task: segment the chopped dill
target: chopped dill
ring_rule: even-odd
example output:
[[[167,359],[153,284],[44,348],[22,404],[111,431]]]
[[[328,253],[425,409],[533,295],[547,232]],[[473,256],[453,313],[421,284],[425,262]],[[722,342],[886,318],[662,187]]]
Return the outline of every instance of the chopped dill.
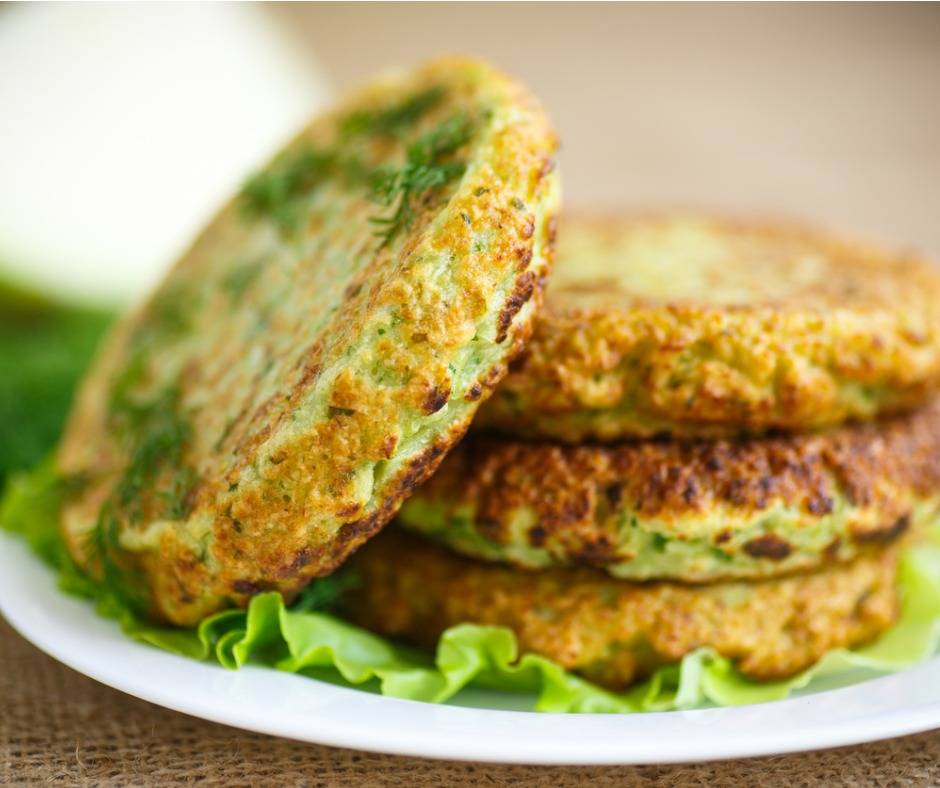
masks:
[[[117,557],[121,554],[120,527],[122,521],[139,522],[146,516],[150,519],[183,519],[190,513],[191,495],[196,479],[193,469],[185,464],[184,449],[191,436],[191,426],[180,410],[178,389],[172,385],[147,402],[134,401],[126,391],[112,391],[110,421],[128,456],[128,462],[108,499],[101,508],[96,525],[89,534],[88,546],[99,562],[104,585],[122,602],[135,610],[142,611],[147,606],[143,593],[128,576],[128,572]]]
[[[221,285],[233,303],[240,302],[245,293],[258,278],[262,269],[262,260],[254,260],[233,267],[221,281]]]
[[[470,139],[471,125],[464,115],[455,115],[406,145],[406,161],[402,167],[372,167],[359,156],[343,151],[343,143],[371,135],[399,140],[405,145],[407,132],[444,98],[444,87],[434,86],[379,110],[362,110],[352,113],[341,122],[338,143],[330,147],[319,149],[309,146],[280,156],[268,168],[249,179],[241,189],[242,206],[249,217],[271,219],[287,238],[297,231],[303,219],[305,199],[329,179],[339,177],[352,186],[371,186],[372,199],[389,208],[396,206],[392,216],[373,218],[373,222],[382,226],[378,233],[384,247],[413,223],[417,202],[429,192],[460,176],[465,170],[465,162],[452,159],[452,155]]]
[[[732,561],[732,556],[728,553],[721,549],[716,547],[712,547],[710,551],[713,557],[721,562],[728,563]]]
[[[267,218],[274,221],[283,236],[289,237],[296,232],[303,218],[304,200],[330,179],[339,176],[350,184],[369,184],[373,171],[357,156],[344,155],[337,149],[318,150],[309,146],[280,157],[268,168],[250,178],[242,187],[241,196],[244,212],[251,218]]]
[[[147,308],[146,314],[133,333],[128,344],[128,359],[122,371],[116,375],[111,385],[109,410],[112,414],[135,407],[130,397],[132,390],[146,380],[148,372],[148,356],[157,348],[171,343],[186,335],[191,327],[192,316],[198,305],[193,295],[180,285],[174,285],[158,293]]]
[[[102,506],[95,526],[89,534],[87,545],[92,556],[97,559],[103,583],[122,604],[143,613],[147,605],[146,595],[119,557],[123,551],[120,541],[121,523],[151,519],[181,519],[188,514],[196,474],[184,463],[184,449],[191,436],[191,428],[180,407],[178,385],[170,385],[152,395],[143,395],[138,391],[148,380],[149,371],[148,357],[158,348],[176,341],[190,330],[194,306],[192,297],[179,285],[158,294],[148,307],[145,316],[129,340],[127,362],[111,382],[108,415],[109,425],[127,461],[108,498]]]
[[[373,184],[373,196],[376,202],[386,207],[396,206],[389,216],[371,219],[380,228],[377,234],[382,240],[382,247],[387,246],[402,232],[410,228],[416,217],[416,210],[421,201],[431,192],[462,176],[466,168],[465,160],[452,158],[454,154],[470,140],[473,128],[468,118],[463,113],[452,117],[419,137],[408,146],[405,164],[399,168],[383,168],[375,173]]]
[[[187,498],[193,482],[193,472],[183,464],[183,451],[192,434],[189,422],[181,416],[178,402],[179,394],[175,386],[162,391],[155,399],[142,405],[127,402],[118,416],[126,422],[114,426],[124,434],[130,453],[129,462],[115,490],[120,509],[134,521],[142,518],[142,492],[159,488],[159,496],[163,505],[159,507],[161,519],[180,519],[188,514]]]
[[[121,565],[116,557],[120,550],[119,533],[119,521],[112,511],[110,502],[106,502],[100,511],[96,525],[87,535],[86,550],[98,559],[101,585],[114,597],[119,604],[134,612],[144,612],[147,607],[146,595],[140,587],[132,582],[127,569]]]
[[[443,86],[434,86],[404,99],[382,110],[361,110],[353,113],[344,120],[341,127],[341,134],[345,139],[372,134],[381,136],[394,137],[399,136],[414,125],[418,120],[439,103],[445,95]]]
[[[187,332],[191,326],[194,307],[193,298],[182,285],[176,284],[165,289],[158,293],[150,304],[145,322],[138,328],[138,332],[148,332],[155,337],[164,338],[177,337]]]
[[[336,166],[337,154],[331,150],[323,151],[308,147],[281,156],[267,169],[250,178],[242,187],[241,195],[246,213],[257,218],[267,217],[273,220],[284,233],[294,232],[301,217],[298,200],[311,192],[326,178],[332,174]]]

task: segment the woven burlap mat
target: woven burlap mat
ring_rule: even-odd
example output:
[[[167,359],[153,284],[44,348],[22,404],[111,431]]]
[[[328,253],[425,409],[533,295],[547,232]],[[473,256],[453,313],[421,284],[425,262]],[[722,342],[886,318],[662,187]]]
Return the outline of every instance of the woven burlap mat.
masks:
[[[873,785],[927,785],[940,783],[940,731],[868,745],[800,755],[684,766],[577,768],[497,766],[386,756],[305,744],[258,735],[198,720],[148,704],[98,684],[53,661],[20,638],[0,618],[0,785],[29,785],[48,783],[125,786],[154,784],[243,785],[407,785],[417,788],[441,785],[501,785],[550,787],[580,784],[689,786],[786,784],[790,786]]]

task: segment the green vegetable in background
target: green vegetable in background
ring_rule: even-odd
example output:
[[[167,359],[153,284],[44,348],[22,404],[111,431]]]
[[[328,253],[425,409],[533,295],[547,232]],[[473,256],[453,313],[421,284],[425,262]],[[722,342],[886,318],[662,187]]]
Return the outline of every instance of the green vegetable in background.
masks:
[[[112,314],[104,310],[64,303],[0,281],[0,489],[11,471],[31,467],[45,456],[57,440],[69,408],[74,387],[89,361],[98,341],[111,320]]]

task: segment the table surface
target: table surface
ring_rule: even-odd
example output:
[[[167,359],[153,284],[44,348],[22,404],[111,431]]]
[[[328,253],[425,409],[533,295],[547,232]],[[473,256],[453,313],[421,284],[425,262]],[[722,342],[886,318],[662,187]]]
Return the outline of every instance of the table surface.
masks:
[[[129,786],[142,784],[277,785],[409,784],[413,786],[510,784],[523,786],[606,785],[703,786],[717,784],[790,784],[796,786],[827,786],[835,784],[924,785],[940,783],[940,731],[854,747],[804,754],[691,765],[632,767],[526,767],[447,762],[373,754],[277,739],[199,720],[146,703],[101,685],[52,660],[27,643],[0,618],[0,698],[4,699],[0,722],[0,785],[55,783]]]

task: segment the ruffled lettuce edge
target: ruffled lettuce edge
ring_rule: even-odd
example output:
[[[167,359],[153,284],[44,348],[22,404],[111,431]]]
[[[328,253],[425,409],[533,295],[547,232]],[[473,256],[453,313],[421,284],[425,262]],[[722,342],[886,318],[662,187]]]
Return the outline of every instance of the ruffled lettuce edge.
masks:
[[[213,660],[229,670],[252,664],[379,692],[386,696],[435,703],[447,702],[467,686],[527,695],[536,711],[578,713],[628,713],[749,704],[784,699],[797,690],[811,691],[848,683],[858,677],[897,671],[919,663],[935,653],[940,639],[940,529],[930,542],[910,548],[902,558],[899,575],[902,609],[898,622],[872,644],[858,650],[832,650],[812,667],[784,681],[758,683],[741,676],[731,661],[704,647],[686,656],[677,664],[658,669],[649,679],[622,694],[607,691],[571,673],[549,659],[530,653],[520,655],[516,638],[509,629],[465,623],[443,632],[433,656],[402,646],[316,608],[342,592],[342,575],[316,581],[297,603],[288,607],[278,593],[264,593],[254,597],[246,610],[228,610],[208,617],[192,630],[157,627],[137,617],[110,592],[81,573],[68,556],[58,534],[57,521],[61,487],[50,462],[11,480],[0,507],[0,527],[25,538],[36,554],[56,570],[61,590],[93,601],[99,614],[115,619],[128,636],[157,648],[199,660]]]

